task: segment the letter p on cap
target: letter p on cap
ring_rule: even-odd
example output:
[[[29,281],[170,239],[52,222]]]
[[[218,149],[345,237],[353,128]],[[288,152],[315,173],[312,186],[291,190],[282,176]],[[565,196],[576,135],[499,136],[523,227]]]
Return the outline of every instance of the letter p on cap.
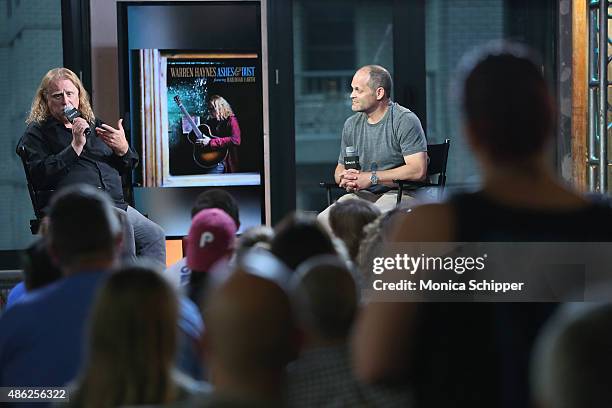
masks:
[[[200,238],[199,245],[200,248],[204,248],[208,242],[209,243],[210,243],[214,241],[214,237],[213,233],[209,232],[210,231],[206,231],[202,233]]]

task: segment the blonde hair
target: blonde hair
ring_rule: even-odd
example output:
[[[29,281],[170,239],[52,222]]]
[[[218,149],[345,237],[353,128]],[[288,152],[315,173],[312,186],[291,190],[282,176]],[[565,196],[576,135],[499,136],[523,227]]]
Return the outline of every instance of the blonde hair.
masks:
[[[163,404],[174,402],[178,397],[178,390],[172,375],[177,339],[178,302],[174,291],[154,267],[142,264],[124,268],[112,274],[101,288],[91,316],[89,359],[84,368],[77,392],[74,397],[79,406],[106,408],[127,405],[150,404]]]
[[[95,123],[95,117],[89,101],[89,94],[85,89],[79,77],[73,72],[66,68],[55,68],[50,70],[44,75],[33,99],[29,115],[26,120],[26,124],[37,123],[42,123],[48,119],[51,115],[47,105],[49,93],[49,88],[52,83],[59,80],[68,80],[72,82],[78,90],[79,94],[79,110],[84,118],[90,123]]]
[[[229,103],[222,97],[218,95],[212,95],[209,99],[209,103],[214,109],[215,113],[214,117],[219,120],[227,120],[230,116],[234,116],[234,113]]]

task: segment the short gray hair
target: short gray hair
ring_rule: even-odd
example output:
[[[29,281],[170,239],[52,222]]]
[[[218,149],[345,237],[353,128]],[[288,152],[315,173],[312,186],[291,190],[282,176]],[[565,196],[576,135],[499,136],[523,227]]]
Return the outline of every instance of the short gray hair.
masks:
[[[391,98],[392,84],[392,77],[387,69],[379,65],[366,65],[361,69],[365,69],[369,70],[370,78],[367,85],[374,91],[381,86],[384,90],[386,98]]]

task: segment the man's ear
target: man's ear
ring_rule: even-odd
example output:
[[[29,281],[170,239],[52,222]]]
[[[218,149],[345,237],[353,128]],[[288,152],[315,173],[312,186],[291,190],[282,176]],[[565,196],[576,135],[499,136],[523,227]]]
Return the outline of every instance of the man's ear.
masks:
[[[375,92],[376,94],[376,99],[378,100],[382,100],[385,96],[385,91],[383,87],[378,87]]]

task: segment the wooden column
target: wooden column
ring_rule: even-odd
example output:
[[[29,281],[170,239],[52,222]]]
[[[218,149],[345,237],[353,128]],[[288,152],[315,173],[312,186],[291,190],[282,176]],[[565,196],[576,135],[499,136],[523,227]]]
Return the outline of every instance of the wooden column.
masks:
[[[573,166],[572,171],[574,187],[581,191],[587,191],[587,165],[588,113],[588,40],[589,34],[587,0],[572,0],[572,47],[573,51],[572,66],[572,160]]]

